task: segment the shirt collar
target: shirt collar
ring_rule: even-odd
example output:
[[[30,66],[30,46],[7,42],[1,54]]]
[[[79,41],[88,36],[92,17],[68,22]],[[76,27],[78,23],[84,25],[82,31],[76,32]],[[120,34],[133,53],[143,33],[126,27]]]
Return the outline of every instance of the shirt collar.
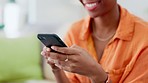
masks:
[[[120,10],[120,19],[118,27],[116,32],[113,38],[113,40],[117,38],[124,40],[131,40],[133,35],[134,29],[134,23],[131,16],[127,11],[127,10],[119,6]],[[84,40],[88,38],[91,33],[91,27],[90,26],[92,21],[92,17],[91,19],[88,15],[84,20],[84,22],[82,26],[82,29],[80,35],[81,33],[80,39]]]
[[[119,6],[120,10],[120,19],[118,27],[115,35],[114,38],[118,38],[124,40],[131,40],[134,32],[134,22],[133,22],[131,14],[129,14],[127,10]]]
[[[88,16],[84,19],[84,23],[83,23],[80,35],[80,39],[84,40],[88,38],[90,34],[91,30],[90,32],[91,29],[90,24],[91,26],[91,21],[92,21],[90,17]]]

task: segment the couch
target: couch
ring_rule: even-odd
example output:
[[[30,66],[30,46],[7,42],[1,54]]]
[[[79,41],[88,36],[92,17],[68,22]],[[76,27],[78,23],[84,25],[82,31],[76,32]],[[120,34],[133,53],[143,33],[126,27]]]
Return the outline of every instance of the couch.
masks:
[[[51,69],[48,64],[47,65],[44,59],[40,54],[42,47],[41,43],[39,41],[36,37],[36,33],[35,35],[31,35],[23,36],[18,38],[14,38],[12,39],[4,37],[0,37],[0,83],[55,83],[55,80],[53,75],[51,71]]]

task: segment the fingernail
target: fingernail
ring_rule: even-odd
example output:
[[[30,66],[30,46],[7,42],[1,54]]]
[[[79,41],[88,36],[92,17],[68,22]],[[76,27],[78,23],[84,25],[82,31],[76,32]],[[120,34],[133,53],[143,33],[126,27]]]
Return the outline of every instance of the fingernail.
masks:
[[[43,52],[41,52],[41,55],[45,55],[45,53]]]
[[[49,52],[51,50],[48,48],[45,50]]]
[[[50,47],[54,50],[56,50],[56,47],[52,46]]]

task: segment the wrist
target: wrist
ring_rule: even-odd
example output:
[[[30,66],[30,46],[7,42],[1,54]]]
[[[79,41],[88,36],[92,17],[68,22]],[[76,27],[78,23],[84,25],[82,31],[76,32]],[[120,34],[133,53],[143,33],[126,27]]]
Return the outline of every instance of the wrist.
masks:
[[[52,71],[54,74],[58,73],[62,71],[61,69],[52,69]]]
[[[91,79],[92,83],[110,83],[108,80],[108,75],[107,74],[104,76],[100,75],[91,77]]]
[[[90,79],[91,79],[93,83],[106,83],[106,82],[108,78],[108,74],[103,70],[101,66],[97,64],[94,68],[93,66],[93,70],[91,71],[93,71],[90,77]]]

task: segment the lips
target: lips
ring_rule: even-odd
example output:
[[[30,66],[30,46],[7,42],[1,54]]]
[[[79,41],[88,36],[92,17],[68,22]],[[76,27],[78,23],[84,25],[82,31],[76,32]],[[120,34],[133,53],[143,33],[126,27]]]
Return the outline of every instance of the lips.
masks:
[[[84,5],[87,10],[92,11],[96,9],[99,4],[100,2],[101,4],[101,0],[97,1],[91,2],[85,2]]]

